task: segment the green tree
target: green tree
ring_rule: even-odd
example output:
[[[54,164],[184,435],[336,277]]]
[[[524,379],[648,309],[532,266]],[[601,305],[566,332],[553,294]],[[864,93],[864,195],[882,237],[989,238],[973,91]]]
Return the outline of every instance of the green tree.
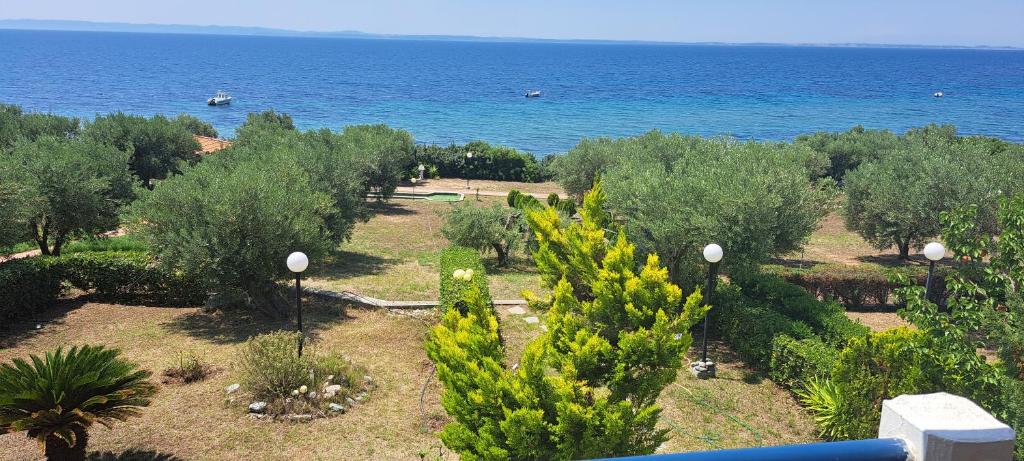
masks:
[[[744,142],[728,139],[712,139],[651,133],[638,140],[626,156],[607,169],[603,180],[611,209],[625,219],[627,229],[643,252],[660,254],[677,284],[697,284],[702,264],[701,249],[710,242],[718,243],[725,249],[725,269],[760,263],[773,256],[788,253],[801,247],[828,209],[830,194],[817,188],[808,178],[808,149],[772,143]]]
[[[909,133],[900,146],[883,157],[863,164],[857,169],[847,174],[845,183],[846,201],[844,211],[847,225],[880,250],[895,245],[901,258],[907,259],[912,248],[939,234],[941,228],[939,217],[941,212],[970,204],[979,204],[978,220],[983,229],[990,230],[994,228],[997,197],[1021,190],[1021,177],[1024,173],[1024,159],[1009,151],[992,152],[986,143],[970,139],[949,141],[950,131],[935,128]]]
[[[80,121],[76,118],[71,118],[52,114],[38,113],[24,113],[19,106],[0,104],[0,151],[11,149],[19,138],[24,138],[33,141],[45,136],[51,136],[61,138],[71,138],[78,134]]]
[[[180,114],[172,120],[173,123],[182,127],[191,134],[196,135],[216,138],[218,137],[218,133],[212,125],[198,118],[188,114]]]
[[[829,167],[821,174],[831,177],[837,181],[842,180],[847,172],[857,168],[863,162],[877,159],[885,155],[885,153],[897,147],[899,140],[897,135],[888,130],[869,130],[859,125],[847,131],[839,133],[827,132],[818,132],[811,134],[800,135],[794,140],[794,144],[806,146],[823,155],[828,159]]]
[[[111,230],[117,227],[120,207],[133,198],[133,180],[127,168],[128,155],[114,147],[93,142],[43,137],[36,141],[20,140],[0,165],[0,181],[17,186],[23,212],[14,214],[27,218],[29,236],[36,241],[43,254],[59,255],[62,247],[73,237]]]
[[[295,127],[292,118],[286,113],[277,113],[272,110],[267,110],[259,113],[248,113],[245,123],[236,130],[236,139],[238,143],[243,144],[255,142],[260,138],[264,136],[277,137],[281,131],[295,131]]]
[[[414,140],[408,132],[391,128],[385,125],[357,125],[345,127],[340,135],[340,141],[349,154],[352,160],[360,166],[362,175],[365,179],[365,185],[368,192],[375,192],[385,199],[390,198],[399,184],[409,164],[413,162]]]
[[[565,154],[556,158],[552,162],[551,168],[554,172],[556,181],[569,195],[578,199],[591,189],[605,170],[623,156],[628,155],[631,151],[630,146],[635,143],[629,138],[620,139],[602,138],[584,139]]]
[[[23,187],[18,183],[11,181],[0,182],[0,248],[22,242],[30,238],[29,213]]]
[[[98,116],[92,123],[86,123],[82,136],[94,142],[112,145],[120,150],[132,153],[129,163],[132,171],[147,187],[152,187],[152,180],[166,178],[169,174],[178,173],[184,164],[199,159],[196,153],[200,147],[187,128],[160,115],[148,118],[118,112],[103,116]]]
[[[60,348],[41,357],[31,355],[29,363],[22,359],[14,359],[12,364],[0,364],[0,434],[27,431],[27,436],[39,440],[48,461],[73,461],[85,459],[89,428],[96,422],[110,428],[115,421],[123,421],[140,413],[140,408],[148,406],[156,388],[148,382],[151,372],[138,369],[136,365],[119,358],[119,351],[98,346],[82,346],[65,350]]]
[[[660,409],[655,402],[662,389],[674,380],[692,339],[688,329],[704,315],[699,291],[682,301],[682,290],[668,281],[668,271],[659,266],[657,256],[650,255],[639,270],[634,259],[635,251],[623,232],[612,238],[603,231],[608,214],[602,210],[604,199],[599,189],[585,197],[581,223],[566,224],[550,207],[527,212],[542,244],[536,256],[539,266],[554,269],[586,283],[589,290],[574,286],[567,276],[556,281],[546,323],[550,332],[528,344],[516,368],[508,369],[494,310],[475,287],[465,293],[465,309],[449,309],[430,335],[426,345],[428,355],[437,365],[438,378],[445,386],[441,402],[453,420],[440,434],[442,441],[466,460],[487,459],[531,459],[564,460],[652,453],[667,437],[667,430],[656,428]]]
[[[506,208],[494,203],[491,207],[480,207],[466,203],[452,208],[445,215],[446,222],[442,230],[443,235],[451,242],[456,245],[475,249],[481,252],[494,251],[499,266],[507,265],[510,255],[520,247],[523,232],[521,214],[518,210]]]
[[[179,270],[211,282],[218,291],[242,291],[252,307],[271,316],[284,317],[288,311],[288,304],[274,283],[288,274],[284,259],[293,251],[303,251],[314,261],[320,259],[337,241],[328,225],[328,219],[334,213],[332,197],[314,186],[309,176],[294,158],[269,155],[239,159],[219,155],[208,158],[183,174],[171,177],[133,204],[133,222],[160,262],[172,270]]]

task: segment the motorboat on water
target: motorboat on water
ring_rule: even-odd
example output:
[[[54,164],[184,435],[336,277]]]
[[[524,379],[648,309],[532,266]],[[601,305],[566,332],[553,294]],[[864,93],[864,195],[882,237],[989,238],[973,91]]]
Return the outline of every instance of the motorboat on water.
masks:
[[[933,92],[933,97],[935,97],[939,98],[944,97],[944,93],[942,91],[938,91],[934,93]]]
[[[225,92],[220,89],[213,98],[208,99],[207,104],[213,106],[230,104],[232,97]]]
[[[525,93],[525,97],[530,98],[539,97],[541,96],[541,92],[537,90],[530,90]]]

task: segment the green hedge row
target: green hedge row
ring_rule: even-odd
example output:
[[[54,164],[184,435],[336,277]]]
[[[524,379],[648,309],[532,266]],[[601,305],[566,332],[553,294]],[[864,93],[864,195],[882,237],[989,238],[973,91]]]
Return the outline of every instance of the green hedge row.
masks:
[[[474,249],[456,246],[452,246],[442,251],[440,257],[440,289],[439,306],[443,312],[453,306],[462,299],[462,295],[465,290],[476,285],[487,300],[491,300],[485,269],[479,255],[479,252]],[[473,269],[474,274],[471,280],[467,281],[455,279],[453,275],[455,270]]]
[[[787,281],[778,275],[759,273],[748,273],[734,276],[732,281],[739,285],[745,295],[755,300],[768,305],[780,313],[792,319],[804,322],[809,325],[824,342],[836,346],[841,346],[852,336],[863,336],[869,333],[869,328],[852,321],[846,316],[843,307],[834,301],[822,301],[802,288]]]
[[[425,145],[417,145],[415,151],[415,164],[409,167],[414,170],[421,164],[447,178],[455,177],[464,178],[528,182],[541,182],[551,179],[552,175],[546,165],[537,161],[532,154],[518,151],[514,148],[499,146],[492,146],[484,142],[476,141],[461,146],[453,144],[449,146]],[[465,155],[470,152],[474,153],[471,159]]]
[[[52,305],[68,286],[89,292],[99,300],[124,303],[142,303],[154,305],[190,305],[205,302],[207,290],[200,280],[180,274],[170,273],[156,266],[148,253],[109,251],[76,253],[55,257],[42,256],[11,261],[0,264],[0,299],[5,300],[0,305],[0,319],[9,320],[29,317]]]
[[[854,266],[843,264],[820,264],[806,269],[789,268],[780,266],[769,266],[765,269],[782,277],[789,282],[804,288],[813,295],[822,299],[835,299],[850,311],[873,310],[886,310],[892,308],[892,292],[900,286],[892,281],[892,276],[898,273],[923,286],[927,276],[927,268],[922,266],[909,266],[898,268],[888,268],[871,264],[865,264]],[[948,270],[944,268],[937,268],[932,291],[932,300],[941,304],[945,297],[945,276]]]
[[[718,334],[751,365],[766,372],[768,376],[782,386],[793,388],[813,377],[826,376],[834,364],[839,351],[851,338],[868,335],[869,328],[848,319],[837,303],[820,301],[803,289],[787,282],[777,275],[757,273],[734,275],[731,284],[723,285],[716,291],[710,318]]]

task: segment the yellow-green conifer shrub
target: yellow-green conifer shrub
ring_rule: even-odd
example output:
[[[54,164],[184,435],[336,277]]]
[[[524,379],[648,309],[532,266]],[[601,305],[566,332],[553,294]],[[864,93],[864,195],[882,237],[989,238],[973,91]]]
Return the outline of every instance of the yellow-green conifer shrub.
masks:
[[[598,185],[585,199],[581,222],[567,222],[548,206],[529,212],[530,223],[541,245],[534,255],[546,280],[554,280],[547,318],[548,332],[529,343],[516,366],[508,367],[494,310],[476,288],[470,287],[464,294],[466,310],[449,309],[427,339],[426,348],[444,388],[442,403],[452,420],[440,434],[442,441],[464,460],[491,459],[529,459],[564,460],[651,453],[667,439],[666,431],[655,427],[661,410],[654,402],[662,390],[675,379],[692,339],[688,329],[702,318],[707,309],[698,291],[684,299],[681,289],[668,281],[668,271],[659,265],[657,256],[651,254],[642,267],[636,264],[633,246],[622,231],[609,239],[610,216],[602,210],[603,196]]]

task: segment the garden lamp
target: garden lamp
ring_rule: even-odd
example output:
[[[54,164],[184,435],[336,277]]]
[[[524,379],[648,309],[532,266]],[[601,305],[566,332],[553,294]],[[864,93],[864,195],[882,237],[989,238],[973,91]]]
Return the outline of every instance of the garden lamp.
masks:
[[[302,322],[301,293],[301,274],[308,266],[308,258],[303,252],[293,252],[287,258],[286,263],[289,270],[295,274],[296,288],[296,301],[297,323],[297,329],[300,334],[298,346],[298,354],[301,358],[303,348],[304,338]]]
[[[940,242],[930,242],[923,249],[923,254],[929,261],[929,268],[925,286],[925,298],[927,301],[930,297],[930,293],[934,269],[936,262],[942,259],[945,254],[945,248]]]
[[[418,167],[419,177],[418,179],[421,180],[425,179],[425,170],[426,170],[425,166],[421,163]]]
[[[466,177],[466,190],[470,189],[469,167],[469,163],[473,156],[474,155],[472,151],[470,151],[466,153],[466,173],[465,171]]]
[[[709,264],[706,286],[704,291],[703,304],[709,305],[713,296],[717,280],[718,264],[722,260],[724,253],[720,245],[712,243],[706,246],[703,250],[703,257]],[[703,321],[702,356],[701,361],[694,365],[694,370],[699,378],[715,377],[715,364],[708,361],[707,352],[708,330],[708,314],[706,314]]]

